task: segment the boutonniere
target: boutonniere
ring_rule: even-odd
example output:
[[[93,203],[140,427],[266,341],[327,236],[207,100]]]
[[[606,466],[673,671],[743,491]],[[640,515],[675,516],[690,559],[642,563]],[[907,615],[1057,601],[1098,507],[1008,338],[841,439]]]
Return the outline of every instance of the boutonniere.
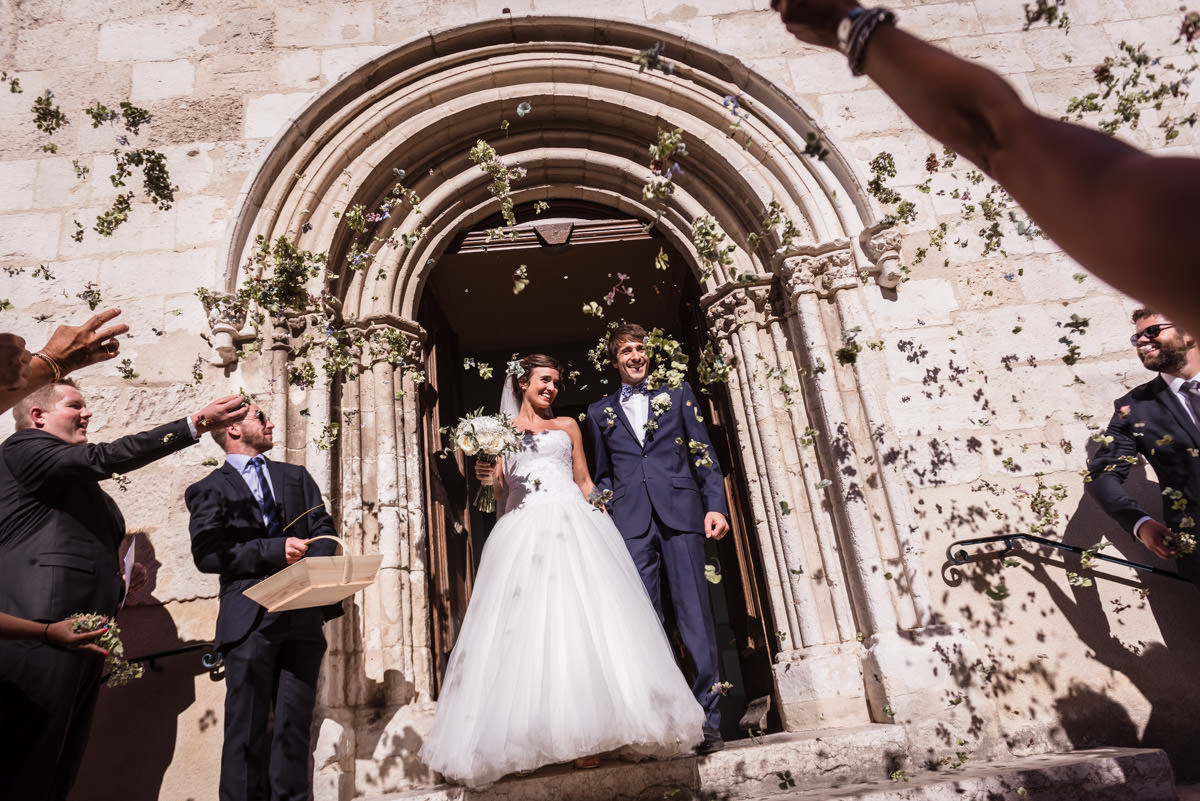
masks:
[[[663,391],[650,400],[650,405],[656,416],[660,416],[669,410],[673,406],[668,392]]]
[[[607,420],[607,427],[611,428],[616,423],[616,410],[610,406],[603,409]]]

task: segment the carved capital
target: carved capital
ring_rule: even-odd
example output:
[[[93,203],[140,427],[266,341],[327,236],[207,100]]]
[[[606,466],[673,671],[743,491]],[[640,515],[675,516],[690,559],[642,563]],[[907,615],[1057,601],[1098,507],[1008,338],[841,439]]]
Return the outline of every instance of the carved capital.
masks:
[[[899,282],[901,277],[900,262],[900,251],[902,236],[895,228],[875,226],[864,231],[860,236],[860,243],[864,252],[874,263],[866,269],[874,275],[877,283],[886,288],[894,288]]]
[[[763,326],[777,317],[773,308],[770,285],[758,285],[736,289],[713,301],[706,309],[711,335],[718,339],[727,339],[737,330],[746,325]]]
[[[859,284],[859,277],[853,254],[847,246],[821,253],[801,254],[788,257],[783,264],[781,275],[789,297],[794,300],[801,294],[816,294],[822,298],[830,296],[839,290],[853,287]]]

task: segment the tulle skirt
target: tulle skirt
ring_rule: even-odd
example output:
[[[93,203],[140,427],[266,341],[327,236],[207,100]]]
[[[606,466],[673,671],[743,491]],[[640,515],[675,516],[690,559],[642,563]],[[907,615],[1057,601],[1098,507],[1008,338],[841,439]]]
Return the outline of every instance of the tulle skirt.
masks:
[[[704,714],[674,660],[665,635],[623,541],[608,517],[581,500],[545,502],[508,512],[497,522],[484,548],[470,603],[450,658],[433,726],[419,755],[427,765],[452,781],[476,788],[510,773],[615,750],[633,757],[669,757],[689,751],[701,740]]]

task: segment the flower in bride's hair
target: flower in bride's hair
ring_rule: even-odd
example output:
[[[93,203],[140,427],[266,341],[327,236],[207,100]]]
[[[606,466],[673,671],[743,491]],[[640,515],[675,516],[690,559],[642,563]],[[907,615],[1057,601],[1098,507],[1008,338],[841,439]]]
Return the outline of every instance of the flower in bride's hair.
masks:
[[[516,354],[513,355],[506,365],[506,374],[511,376],[520,377],[523,375],[524,371]]]

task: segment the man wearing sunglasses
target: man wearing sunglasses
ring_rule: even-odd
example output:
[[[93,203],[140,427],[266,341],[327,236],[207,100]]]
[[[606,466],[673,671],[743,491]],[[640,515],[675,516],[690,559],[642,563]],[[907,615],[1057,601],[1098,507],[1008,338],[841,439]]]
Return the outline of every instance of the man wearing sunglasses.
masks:
[[[1200,375],[1200,351],[1194,338],[1157,312],[1142,308],[1133,313],[1135,332],[1130,338],[1144,366],[1159,373],[1155,379],[1137,387],[1114,402],[1115,410],[1098,452],[1089,460],[1087,490],[1106,512],[1158,557],[1171,558],[1181,555],[1173,536],[1184,533],[1196,533],[1196,521],[1200,519],[1200,385],[1195,379]],[[1163,498],[1162,520],[1145,511],[1123,486],[1140,454],[1153,467],[1161,489],[1179,491]],[[1182,560],[1178,569],[1195,580],[1200,577],[1193,559]]]
[[[245,419],[213,437],[228,455],[225,464],[188,488],[184,496],[190,515],[193,559],[202,572],[220,574],[220,602],[214,645],[223,660],[226,683],[225,720],[219,791],[220,801],[306,801],[311,797],[310,734],[319,669],[326,647],[322,623],[342,613],[341,605],[268,613],[242,591],[308,555],[332,555],[336,546],[330,539],[307,544],[311,537],[336,534],[315,481],[304,467],[265,459],[263,454],[273,447],[273,424],[262,409],[252,404]]]

